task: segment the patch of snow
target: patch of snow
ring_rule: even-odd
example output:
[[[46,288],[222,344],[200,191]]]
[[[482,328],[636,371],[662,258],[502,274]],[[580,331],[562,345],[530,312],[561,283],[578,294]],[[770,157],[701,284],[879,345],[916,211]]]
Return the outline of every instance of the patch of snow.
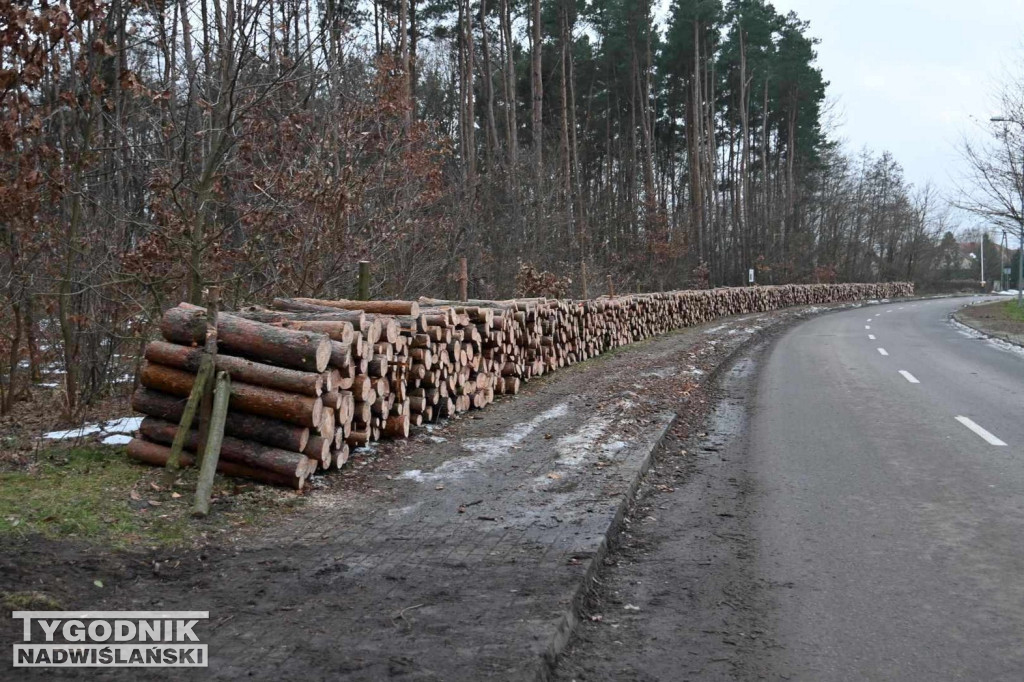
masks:
[[[115,434],[108,436],[101,441],[103,444],[110,445],[124,445],[128,443],[132,440],[132,437],[124,434]]]
[[[115,434],[127,434],[139,430],[143,417],[123,417],[100,424],[87,424],[77,429],[49,432],[42,436],[47,439],[56,440],[78,439],[87,435],[98,434],[111,437]],[[102,442],[109,444],[120,444],[127,443],[130,439],[108,443],[109,437]]]
[[[70,430],[49,432],[43,435],[44,438],[54,440],[63,440],[80,438],[92,434],[101,432],[100,426],[93,424]]]
[[[56,388],[60,385],[57,383],[40,383],[36,385],[43,388]]]
[[[996,349],[1018,355],[1024,356],[1024,347],[1022,347],[980,332],[951,318],[950,322],[955,329],[962,335],[968,338],[979,340],[983,340]]]
[[[399,515],[405,515],[410,513],[414,511],[420,507],[422,503],[421,502],[417,502],[413,504],[400,508],[388,510],[388,516]]]
[[[136,431],[140,428],[143,417],[124,417],[118,419],[112,420],[105,423],[102,428],[104,432],[112,434],[127,433],[131,433]]]
[[[574,468],[579,466],[585,459],[596,440],[600,438],[611,423],[611,417],[596,417],[587,421],[577,430],[558,439],[556,443],[556,449],[559,455],[556,465]]]
[[[679,370],[675,367],[665,367],[645,372],[640,375],[645,377],[654,376],[660,378],[666,378],[677,375]]]
[[[447,439],[443,437],[437,436],[432,436],[434,435],[427,437],[427,441],[428,440],[435,443],[442,443],[447,442]]]
[[[490,438],[473,438],[464,441],[463,448],[473,454],[469,456],[449,460],[430,472],[416,471],[415,476],[405,476],[413,472],[407,472],[401,475],[422,482],[444,479],[458,479],[472,471],[477,470],[486,463],[494,459],[507,456],[510,450],[521,442],[542,424],[547,421],[561,417],[568,413],[569,407],[567,403],[561,403],[528,421],[514,426],[502,435]]]
[[[621,451],[627,447],[627,443],[620,440],[602,445],[601,449],[605,454],[612,455]]]
[[[425,482],[426,478],[424,476],[422,471],[418,469],[403,471],[397,478],[402,479],[413,480],[419,482]]]

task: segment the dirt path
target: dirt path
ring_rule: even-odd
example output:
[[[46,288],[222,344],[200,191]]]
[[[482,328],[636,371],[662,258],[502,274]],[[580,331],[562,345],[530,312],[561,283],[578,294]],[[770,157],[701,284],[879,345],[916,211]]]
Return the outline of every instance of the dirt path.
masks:
[[[418,680],[536,679],[543,676],[570,632],[586,578],[604,557],[606,535],[622,512],[654,448],[677,412],[692,422],[709,404],[698,387],[726,356],[808,311],[795,310],[737,318],[652,339],[531,383],[524,394],[406,441],[387,444],[356,458],[347,474],[322,481],[303,507],[276,525],[239,537],[211,538],[207,546],[197,551],[124,554],[37,539],[0,548],[0,591],[48,588],[67,609],[210,610],[211,622],[197,630],[210,648],[210,668],[194,678]],[[730,504],[713,488],[690,505]],[[18,636],[11,620],[3,620],[3,641],[10,643]],[[91,677],[89,671],[61,670],[59,677]],[[96,578],[105,584],[101,591],[89,587]],[[158,678],[166,671],[152,670],[146,679]],[[177,671],[164,677],[193,679]]]

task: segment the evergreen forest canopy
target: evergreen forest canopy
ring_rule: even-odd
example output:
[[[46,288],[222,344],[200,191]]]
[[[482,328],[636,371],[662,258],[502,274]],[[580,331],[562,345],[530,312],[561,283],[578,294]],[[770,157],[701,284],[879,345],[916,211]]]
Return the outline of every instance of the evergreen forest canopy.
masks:
[[[470,296],[484,298],[526,293],[598,295],[611,283],[618,292],[743,284],[751,267],[760,283],[905,280],[929,283],[951,275],[941,266],[944,212],[934,192],[907,184],[898,162],[886,153],[849,153],[829,137],[825,74],[816,66],[813,27],[761,0],[674,0],[661,21],[649,0],[66,0],[0,0],[0,233],[4,242],[2,311],[11,374],[23,343],[31,348],[42,319],[66,370],[69,407],[100,394],[112,376],[111,358],[144,337],[161,311],[183,299],[198,302],[206,285],[221,285],[228,306],[285,296],[352,297],[358,260],[373,262],[373,296],[454,295],[458,258],[469,258]]]

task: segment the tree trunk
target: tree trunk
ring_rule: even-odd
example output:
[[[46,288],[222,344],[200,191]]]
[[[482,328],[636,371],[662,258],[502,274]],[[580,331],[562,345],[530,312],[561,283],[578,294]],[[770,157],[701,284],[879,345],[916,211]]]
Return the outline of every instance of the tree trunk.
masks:
[[[532,130],[534,153],[538,183],[543,176],[543,94],[542,61],[541,0],[533,0],[531,25],[532,31],[531,85],[532,101]]]

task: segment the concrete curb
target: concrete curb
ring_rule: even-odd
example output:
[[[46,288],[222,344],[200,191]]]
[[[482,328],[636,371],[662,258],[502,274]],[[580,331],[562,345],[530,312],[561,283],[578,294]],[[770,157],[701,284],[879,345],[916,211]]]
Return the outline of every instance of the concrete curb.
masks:
[[[992,332],[968,321],[960,315],[960,311],[956,311],[950,314],[950,318],[956,322],[975,331],[985,337],[991,339],[995,339],[1019,347],[1024,348],[1024,343],[1011,335],[997,332]],[[968,307],[978,304],[970,304]]]
[[[654,460],[654,453],[664,440],[669,431],[680,417],[676,412],[662,414],[660,419],[663,423],[644,454],[643,459],[618,506],[597,550],[590,559],[586,571],[577,585],[572,598],[561,614],[555,635],[551,638],[542,657],[541,666],[532,678],[538,682],[548,682],[552,680],[559,656],[563,653],[580,621],[580,614],[587,593],[609,551],[609,546],[621,530],[623,519],[637,500],[638,492]],[[803,322],[811,317],[848,310],[847,303],[831,308],[823,309],[785,321],[768,329],[760,330],[730,352],[706,375],[702,384],[706,386],[716,384],[723,370],[731,366],[739,357],[762,344],[767,338],[779,335],[792,326]]]
[[[562,613],[555,634],[548,643],[539,669],[533,678],[539,682],[549,682],[552,678],[555,664],[567,645],[579,623],[579,615],[587,592],[608,552],[609,544],[615,537],[621,528],[623,520],[628,510],[634,503],[641,484],[651,466],[656,449],[660,446],[669,430],[679,417],[676,413],[664,413],[659,419],[661,426],[644,454],[643,459],[621,500],[598,548],[590,558],[587,568],[576,588],[571,600]]]

